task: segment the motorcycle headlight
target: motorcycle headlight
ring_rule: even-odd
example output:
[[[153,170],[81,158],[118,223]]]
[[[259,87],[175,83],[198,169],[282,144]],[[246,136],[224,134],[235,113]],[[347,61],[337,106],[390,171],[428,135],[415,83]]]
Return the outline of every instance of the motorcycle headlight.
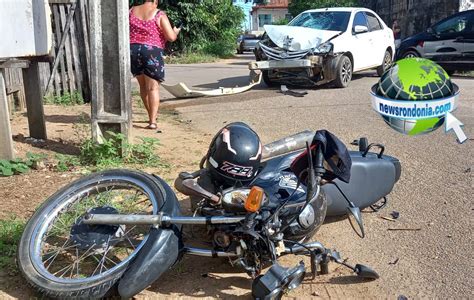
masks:
[[[331,52],[333,49],[333,44],[329,42],[328,42],[320,44],[318,47],[315,48],[314,53],[316,53],[323,54]]]

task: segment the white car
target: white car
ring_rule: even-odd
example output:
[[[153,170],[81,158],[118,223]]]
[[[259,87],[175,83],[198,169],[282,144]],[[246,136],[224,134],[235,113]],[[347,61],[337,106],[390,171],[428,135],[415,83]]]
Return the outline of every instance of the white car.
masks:
[[[379,76],[391,65],[395,53],[394,38],[392,31],[375,12],[365,8],[327,8],[310,10],[303,12],[290,21],[288,25],[265,25],[265,33],[255,50],[256,61],[249,64],[250,70],[261,70],[266,84],[270,86],[281,84],[300,85],[309,86],[333,81],[336,87],[348,87],[354,72],[376,68]]]

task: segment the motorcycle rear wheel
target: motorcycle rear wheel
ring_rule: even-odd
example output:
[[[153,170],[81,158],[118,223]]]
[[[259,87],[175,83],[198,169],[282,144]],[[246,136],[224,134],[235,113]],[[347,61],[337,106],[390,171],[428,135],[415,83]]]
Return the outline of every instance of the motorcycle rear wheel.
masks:
[[[141,226],[81,225],[80,220],[90,209],[95,209],[97,213],[144,214],[157,214],[168,196],[159,181],[146,173],[128,170],[109,170],[81,178],[64,187],[48,198],[28,222],[19,244],[17,255],[20,271],[30,284],[46,296],[56,298],[99,298],[104,296],[120,278],[147,240],[150,226]]]

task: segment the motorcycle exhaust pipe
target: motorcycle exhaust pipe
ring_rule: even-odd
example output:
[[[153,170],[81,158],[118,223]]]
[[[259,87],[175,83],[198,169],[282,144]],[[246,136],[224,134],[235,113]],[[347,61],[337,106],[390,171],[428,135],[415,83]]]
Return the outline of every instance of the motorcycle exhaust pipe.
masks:
[[[314,131],[306,130],[301,132],[284,138],[263,146],[262,155],[262,160],[268,159],[302,149],[306,148],[306,142],[311,143],[313,140],[315,133]]]
[[[159,226],[173,224],[179,224],[183,225],[187,224],[194,225],[219,224],[231,224],[238,223],[244,220],[246,216],[234,217],[213,216],[211,217],[196,217],[174,216],[169,216],[161,214],[155,215],[134,215],[112,214],[86,214],[82,222],[83,224],[94,225],[102,224],[105,225],[157,225]]]

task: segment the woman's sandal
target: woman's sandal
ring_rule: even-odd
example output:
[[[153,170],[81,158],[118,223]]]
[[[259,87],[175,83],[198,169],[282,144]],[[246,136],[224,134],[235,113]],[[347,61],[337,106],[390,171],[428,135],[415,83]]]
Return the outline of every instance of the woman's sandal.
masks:
[[[152,123],[150,124],[146,127],[144,128],[149,129],[154,129],[152,130],[157,129],[157,124],[156,123]]]

